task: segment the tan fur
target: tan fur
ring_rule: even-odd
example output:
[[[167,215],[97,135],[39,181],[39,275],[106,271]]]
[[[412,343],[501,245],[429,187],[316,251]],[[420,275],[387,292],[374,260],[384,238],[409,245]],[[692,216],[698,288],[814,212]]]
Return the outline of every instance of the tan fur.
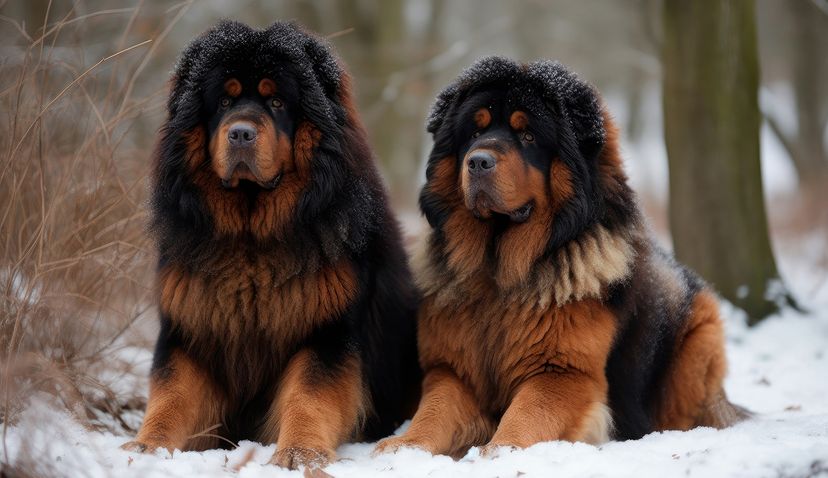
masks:
[[[628,179],[624,171],[619,138],[620,134],[618,128],[608,111],[604,108],[603,112],[605,135],[605,144],[599,156],[598,167],[598,173],[601,177],[601,181],[607,191],[613,194],[617,193],[620,189],[626,186]]]
[[[213,172],[206,168],[199,168],[192,174],[191,179],[199,191],[205,204],[210,210],[216,230],[219,235],[233,235],[246,230],[246,218],[249,214],[247,202],[241,202],[242,193],[233,189],[225,189],[221,187],[220,180]],[[193,151],[192,155],[203,154],[203,152]]]
[[[559,210],[574,194],[573,190],[571,172],[560,159],[556,159],[552,161],[550,173],[550,183],[551,189],[550,193],[551,205],[553,211]]]
[[[591,422],[596,409],[601,410],[606,404],[607,381],[597,378],[604,383],[592,383],[597,377],[575,371],[566,370],[539,374],[525,380],[517,390],[508,408],[501,419],[496,432],[489,443],[488,448],[507,446],[524,448],[539,442],[552,440],[583,441],[602,437],[595,437],[595,428],[606,428],[603,423],[596,426]]]
[[[462,420],[445,419],[448,413],[420,412],[427,403],[458,403],[457,392],[467,386],[471,396],[460,403],[478,404],[486,423],[503,413],[490,445],[526,446],[538,441],[555,439],[592,440],[602,437],[600,422],[595,416],[597,406],[606,404],[607,384],[603,371],[615,332],[615,321],[609,310],[598,300],[584,300],[559,307],[552,304],[545,309],[520,303],[514,295],[476,294],[476,300],[463,302],[450,310],[436,304],[433,297],[424,299],[419,322],[418,335],[421,364],[428,371],[445,367],[456,375],[463,387],[453,386],[451,394],[423,388],[426,393],[414,421],[419,425],[398,439],[397,443],[421,446],[435,453],[456,453],[480,442],[468,439],[456,440],[457,434],[465,437]],[[442,430],[436,438],[425,439],[424,430]],[[455,437],[450,447],[437,438],[445,435]]]
[[[550,238],[551,231],[548,225],[551,219],[551,212],[545,206],[537,208],[526,222],[514,225],[502,234],[497,245],[497,264],[496,281],[500,287],[507,290],[518,286],[527,281],[538,256],[542,254]]]
[[[608,285],[629,275],[635,255],[631,237],[610,234],[601,226],[583,236],[582,244],[571,243],[557,251],[557,262],[535,264],[530,275],[522,284],[532,283],[531,288],[516,282],[512,297],[521,303],[536,304],[542,308],[589,298],[599,298]],[[464,274],[446,274],[433,259],[438,246],[430,240],[424,240],[415,251],[413,263],[418,284],[426,295],[432,295],[436,304],[442,307],[456,306],[458,296],[467,297],[477,292],[488,294],[485,287],[479,287],[480,278],[471,278],[472,273],[480,271],[485,263],[482,255],[475,258],[457,257],[457,263],[468,265]],[[485,242],[477,238],[474,242],[480,251],[485,251]],[[471,233],[464,237],[475,238]],[[473,231],[475,223],[468,228]],[[591,270],[591,274],[583,273]]]
[[[507,208],[513,210],[532,200],[534,207],[533,213],[526,222],[512,225],[501,236],[497,245],[497,264],[496,281],[501,288],[509,289],[525,282],[528,278],[534,264],[545,248],[551,235],[550,225],[553,216],[549,204],[545,178],[541,171],[528,165],[521,161],[522,165],[511,167],[519,171],[507,171],[503,173],[524,178],[519,184],[514,184],[514,190],[501,193],[510,197],[512,202],[507,204]]]
[[[280,137],[281,144],[276,149],[289,155],[292,149],[292,157],[280,156],[275,162],[285,165],[282,171],[283,177],[274,193],[266,194],[260,194],[250,220],[250,230],[259,238],[275,237],[279,238],[284,237],[290,231],[286,230],[292,222],[297,203],[311,176],[311,158],[321,138],[321,132],[307,122],[302,122],[296,130],[294,142],[291,146],[285,137]]]
[[[293,155],[292,140],[283,134],[278,132],[270,120],[261,121],[255,124],[257,131],[255,150],[255,161],[251,168],[255,168],[257,174],[247,173],[240,175],[238,168],[232,175],[228,169],[232,161],[230,157],[232,151],[227,136],[228,132],[232,125],[240,121],[237,117],[230,115],[223,120],[210,140],[209,147],[210,156],[213,160],[211,164],[217,177],[221,179],[230,180],[233,187],[237,186],[240,179],[268,181],[280,173],[292,172],[294,167],[292,163]]]
[[[496,158],[497,164],[493,174],[479,181],[486,181],[489,185],[488,190],[491,203],[491,210],[497,212],[506,213],[517,209],[531,201],[547,203],[546,180],[542,172],[526,163],[517,151],[512,150],[504,154],[500,154],[493,150],[487,150],[485,146],[468,151],[464,160],[464,164],[472,154],[483,151],[487,152]],[[470,196],[470,185],[473,180],[468,169],[464,167],[461,172],[460,184],[465,204],[468,209],[474,209],[475,198]],[[480,211],[491,214],[491,211]],[[483,214],[487,218],[488,214]]]
[[[480,129],[484,129],[488,127],[491,122],[491,115],[490,111],[486,108],[481,108],[475,112],[473,118],[476,126]]]
[[[428,371],[424,379],[422,397],[416,415],[404,436],[389,438],[380,442],[375,453],[390,452],[404,446],[413,446],[424,449],[433,454],[442,453],[454,456],[462,455],[469,446],[481,445],[487,442],[494,431],[494,421],[482,411],[478,399],[473,395],[472,390],[449,369],[438,366]]]
[[[434,169],[433,178],[427,187],[445,199],[450,201],[457,196],[458,189],[456,163],[457,159],[453,156],[449,156],[440,160],[436,165]]]
[[[687,430],[701,424],[722,427],[730,423],[703,423],[707,408],[719,406],[723,395],[722,383],[726,372],[726,358],[724,354],[724,333],[715,296],[708,291],[702,291],[695,297],[686,329],[680,336],[675,347],[672,363],[657,416],[659,429]]]
[[[461,276],[466,276],[479,269],[485,259],[485,251],[489,236],[488,229],[475,219],[469,211],[464,209],[457,209],[451,213],[443,228],[447,232],[445,249],[447,256],[447,266]]]
[[[224,89],[227,94],[232,97],[237,97],[241,94],[242,90],[242,86],[240,82],[234,78],[230,78],[232,79],[227,80],[224,85]]]
[[[271,179],[281,172],[293,171],[294,167],[292,163],[293,157],[293,147],[291,139],[284,134],[277,131],[272,121],[263,121],[261,126],[258,126],[258,132],[256,150],[256,158],[255,162],[262,179],[268,180]]]
[[[268,78],[262,78],[257,87],[259,94],[263,97],[268,97],[273,96],[276,92],[276,85],[274,81]]]
[[[219,126],[211,137],[208,145],[210,158],[212,158],[212,167],[218,179],[223,178],[228,175],[226,171],[229,165],[230,161],[228,154],[229,145],[227,143],[227,136],[231,125],[229,121],[224,121]],[[194,148],[192,155],[194,158],[200,151],[195,150],[195,145],[188,144],[188,147]],[[204,162],[204,159],[201,159],[200,163]]]
[[[608,405],[604,403],[594,402],[590,410],[586,412],[582,419],[578,429],[574,431],[572,441],[579,441],[594,445],[599,445],[610,441],[613,427],[612,412]]]
[[[415,257],[414,264],[423,295],[418,324],[419,357],[427,377],[423,399],[407,433],[380,443],[377,451],[392,450],[400,446],[417,446],[434,453],[457,454],[488,439],[481,454],[495,453],[500,446],[526,447],[538,442],[559,439],[599,444],[611,439],[613,423],[608,401],[607,363],[616,335],[618,319],[606,301],[609,286],[630,279],[636,262],[647,267],[652,279],[675,304],[665,304],[677,318],[684,287],[671,264],[657,264],[648,246],[647,231],[637,220],[612,232],[597,224],[559,248],[549,260],[543,259],[555,215],[574,195],[572,171],[558,158],[553,158],[548,179],[512,152],[500,155],[488,190],[499,213],[533,200],[534,209],[526,222],[509,224],[497,240],[495,258],[488,254],[491,239],[487,222],[474,219],[468,209],[478,207],[469,195],[471,176],[464,170],[457,174],[452,157],[436,164],[430,172],[425,191],[439,194],[451,212],[440,234],[430,237]],[[685,429],[699,424],[727,422],[740,412],[723,397],[722,384],[725,363],[722,331],[714,297],[707,290],[697,294],[686,331],[680,335],[658,416],[661,429]],[[598,175],[610,194],[629,197],[618,148],[618,131],[605,113],[606,143],[598,158]],[[513,129],[525,128],[527,119],[516,111],[509,120]]]
[[[635,251],[632,244],[632,238],[619,234],[610,234],[604,227],[598,226],[577,241],[573,241],[561,248],[557,253],[557,262],[538,265],[535,278],[539,287],[526,291],[527,300],[535,299],[541,304],[552,303],[563,304],[588,298],[599,298],[609,284],[623,279],[629,275],[632,264],[635,259]]]
[[[281,378],[275,400],[267,416],[262,433],[264,441],[278,443],[278,449],[271,462],[287,468],[295,468],[295,463],[325,465],[334,458],[336,447],[342,442],[352,437],[367,409],[364,389],[361,377],[361,370],[358,359],[351,357],[330,376],[319,377],[314,368],[318,366],[310,351],[302,350],[292,357]]]
[[[258,336],[265,335],[274,341],[274,348],[280,342],[288,344],[306,335],[314,328],[342,312],[354,298],[358,285],[355,273],[348,261],[295,275],[298,265],[287,262],[273,263],[278,256],[256,256],[252,261],[246,257],[243,250],[215,265],[210,274],[189,273],[174,267],[165,268],[160,272],[161,311],[172,317],[177,325],[193,336],[204,334],[225,338],[228,347],[244,347],[244,337],[254,334]],[[283,277],[273,276],[270,271],[279,266],[285,268]],[[288,322],[283,317],[292,317]]]
[[[528,126],[529,120],[528,116],[524,112],[520,111],[514,111],[510,116],[509,123],[512,129],[519,131],[524,130]]]
[[[215,438],[205,436],[191,437],[222,422],[225,399],[208,374],[182,352],[176,351],[172,356],[166,369],[151,377],[149,399],[144,421],[135,441],[125,444],[124,448],[136,451],[149,451],[164,447],[170,451],[190,449],[202,450],[215,447],[218,443]]]
[[[277,135],[273,127],[266,124],[259,133],[262,143],[256,158],[261,171],[270,178],[279,173],[284,174],[276,191],[260,193],[254,208],[250,209],[239,190],[221,188],[220,181],[221,175],[226,175],[227,159],[226,137],[229,124],[223,124],[211,138],[209,148],[214,159],[213,172],[201,167],[207,161],[204,145],[206,134],[203,127],[196,128],[186,135],[187,149],[187,162],[192,172],[192,179],[203,196],[214,218],[216,227],[220,234],[233,235],[249,231],[259,238],[282,237],[287,233],[286,229],[291,223],[298,199],[310,179],[312,155],[321,138],[321,133],[308,122],[302,122],[297,129],[294,145],[285,135]],[[219,136],[226,140],[220,141]]]
[[[185,158],[188,168],[188,172],[192,174],[200,166],[201,166],[205,158],[204,152],[206,132],[203,126],[198,126],[183,135],[186,146],[186,153]]]

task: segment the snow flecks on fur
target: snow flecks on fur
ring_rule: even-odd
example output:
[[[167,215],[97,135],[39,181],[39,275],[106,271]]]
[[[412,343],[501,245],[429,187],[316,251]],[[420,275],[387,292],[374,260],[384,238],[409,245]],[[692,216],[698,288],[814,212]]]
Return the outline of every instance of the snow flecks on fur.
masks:
[[[597,95],[590,86],[558,61],[545,60],[523,64],[504,57],[490,56],[481,58],[467,68],[448,86],[440,92],[431,108],[427,121],[427,130],[431,133],[438,131],[461,92],[470,92],[496,85],[508,88],[519,83],[528,83],[522,99],[522,103],[532,103],[539,98],[560,114],[572,114],[566,118],[570,122],[573,131],[579,131],[579,143],[603,144],[605,136],[601,106]]]
[[[305,106],[309,115],[330,123],[342,123],[345,114],[335,98],[343,73],[331,48],[325,41],[305,31],[296,22],[277,22],[262,31],[239,22],[223,20],[194,40],[185,48],[173,70],[173,86],[168,105],[170,119],[194,117],[188,109],[196,107],[202,103],[198,98],[203,78],[216,67],[232,69],[234,65],[241,65],[264,73],[276,71],[288,62],[296,66],[295,71],[301,72],[300,85],[305,94],[303,100],[314,102]],[[325,98],[329,101],[319,102],[319,98]]]

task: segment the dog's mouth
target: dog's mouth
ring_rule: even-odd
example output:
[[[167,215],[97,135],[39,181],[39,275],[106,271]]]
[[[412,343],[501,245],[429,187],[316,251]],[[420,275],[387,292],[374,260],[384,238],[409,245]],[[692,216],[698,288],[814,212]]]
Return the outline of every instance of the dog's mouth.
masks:
[[[491,198],[488,194],[481,192],[477,193],[472,202],[471,208],[470,208],[474,216],[478,219],[488,219],[492,213],[492,202]]]
[[[482,220],[486,220],[495,215],[508,217],[511,222],[518,223],[526,222],[529,218],[534,208],[534,202],[530,201],[518,208],[509,210],[500,206],[490,195],[483,191],[479,191],[474,195],[473,199],[468,206],[475,218]]]
[[[257,171],[249,166],[246,161],[240,161],[234,166],[228,169],[229,173],[226,178],[221,178],[221,184],[224,189],[232,189],[237,187],[244,182],[249,183],[254,183],[260,187],[267,190],[272,190],[276,188],[281,180],[282,176],[281,172],[270,179],[265,179],[261,178]]]

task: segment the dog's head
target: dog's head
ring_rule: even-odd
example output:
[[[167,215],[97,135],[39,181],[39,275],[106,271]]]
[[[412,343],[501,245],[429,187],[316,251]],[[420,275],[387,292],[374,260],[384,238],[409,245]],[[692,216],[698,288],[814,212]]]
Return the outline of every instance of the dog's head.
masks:
[[[486,220],[497,214],[505,216],[514,223],[527,221],[535,207],[544,207],[549,200],[546,181],[551,165],[550,159],[553,155],[554,141],[551,132],[539,119],[545,112],[532,112],[525,106],[509,102],[507,91],[489,90],[474,93],[461,103],[455,121],[457,153],[460,164],[459,184],[466,207],[477,217]]]
[[[530,221],[534,217],[547,221],[550,229],[550,247],[560,246],[597,221],[613,221],[607,202],[619,205],[628,199],[613,201],[612,189],[623,188],[628,192],[615,145],[615,129],[602,107],[598,94],[587,84],[556,62],[546,61],[524,64],[498,57],[480,59],[439,94],[428,121],[428,131],[433,134],[434,142],[427,171],[427,181],[420,198],[421,208],[433,227],[440,228],[454,209],[452,189],[456,190],[464,207],[479,221],[497,223],[506,228]],[[609,135],[612,143],[610,152],[606,147]]]
[[[195,39],[183,52],[174,71],[168,106],[168,117],[162,129],[156,161],[153,201],[155,227],[203,237],[252,236],[260,240],[290,238],[301,243],[309,236],[325,236],[326,249],[339,249],[345,244],[355,247],[364,240],[368,224],[375,216],[367,203],[382,192],[372,190],[375,172],[363,130],[354,110],[349,78],[328,44],[294,23],[278,22],[261,31],[237,22],[223,21]]]
[[[281,75],[273,78],[247,71],[226,72],[216,68],[206,79],[203,86],[205,107],[210,113],[206,122],[211,168],[224,188],[237,188],[242,181],[247,181],[269,190],[276,188],[283,175],[294,172],[292,141],[298,124],[300,107],[296,81],[289,75]]]

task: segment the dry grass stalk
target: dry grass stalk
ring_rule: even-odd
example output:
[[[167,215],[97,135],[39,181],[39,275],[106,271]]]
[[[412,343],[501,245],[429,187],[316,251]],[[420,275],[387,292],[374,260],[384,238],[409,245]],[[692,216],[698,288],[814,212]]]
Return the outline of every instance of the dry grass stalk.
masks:
[[[139,94],[140,75],[163,39],[188,8],[189,2],[178,6],[173,20],[156,22],[158,29],[149,36],[132,32],[137,23],[148,24],[140,3],[136,8],[105,10],[79,15],[72,8],[58,20],[50,17],[51,3],[42,24],[33,32],[22,22],[4,16],[1,20],[16,27],[7,29],[0,39],[10,53],[0,64],[0,142],[0,412],[3,473],[24,473],[19,464],[12,470],[7,445],[8,431],[32,396],[39,396],[60,405],[88,427],[128,430],[134,426],[124,419],[125,412],[143,409],[142,395],[124,396],[111,386],[119,380],[100,381],[101,373],[130,375],[132,365],[119,355],[126,347],[147,345],[145,335],[134,333],[138,319],[152,309],[151,273],[153,258],[147,244],[145,211],[146,181],[154,132],[145,128],[147,116],[163,112],[164,90]],[[86,31],[103,21],[122,24],[125,31],[117,43],[103,42],[90,46],[81,39]],[[99,22],[87,28],[87,22]]]

